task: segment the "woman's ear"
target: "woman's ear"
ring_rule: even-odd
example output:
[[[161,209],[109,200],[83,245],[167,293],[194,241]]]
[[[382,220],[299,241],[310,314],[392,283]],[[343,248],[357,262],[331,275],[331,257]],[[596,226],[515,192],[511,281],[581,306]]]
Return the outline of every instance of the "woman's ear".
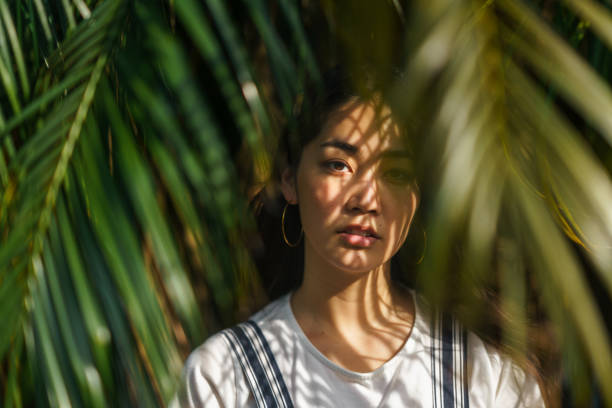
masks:
[[[287,167],[283,171],[281,175],[281,190],[286,201],[290,204],[297,204],[298,202],[295,181],[295,174],[291,168]]]

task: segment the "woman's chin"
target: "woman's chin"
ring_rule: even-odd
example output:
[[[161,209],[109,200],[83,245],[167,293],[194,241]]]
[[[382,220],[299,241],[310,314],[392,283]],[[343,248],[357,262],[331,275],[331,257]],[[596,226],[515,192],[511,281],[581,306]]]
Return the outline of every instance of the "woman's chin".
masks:
[[[306,264],[316,265],[324,270],[329,270],[331,274],[335,270],[349,276],[358,277],[380,268],[387,262],[386,252],[390,252],[378,244],[367,248],[352,245],[342,240],[339,241],[335,240],[324,246],[316,245],[310,245],[311,241],[306,240],[306,248],[305,257],[310,258],[312,262],[306,259]]]
[[[341,256],[335,258],[333,262],[331,262],[337,269],[348,274],[355,275],[361,275],[366,274],[376,269],[378,269],[384,264],[384,260],[378,256],[373,256],[376,254],[366,253],[365,251],[345,250]]]

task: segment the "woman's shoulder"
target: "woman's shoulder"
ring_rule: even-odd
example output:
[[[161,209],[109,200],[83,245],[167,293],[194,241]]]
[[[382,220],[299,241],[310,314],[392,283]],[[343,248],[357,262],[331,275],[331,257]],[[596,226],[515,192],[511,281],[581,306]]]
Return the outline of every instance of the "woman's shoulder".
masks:
[[[193,371],[204,367],[216,366],[220,364],[228,365],[228,360],[227,358],[231,352],[229,345],[225,338],[224,331],[216,333],[209,337],[206,341],[191,352],[185,363],[185,369]]]
[[[462,348],[464,352],[460,352],[456,355],[465,354],[465,367],[470,397],[471,406],[520,407],[545,407],[544,402],[536,378],[527,372],[508,355],[492,345],[484,341],[475,333],[463,327],[460,321],[447,314],[439,313],[421,296],[415,293],[415,302],[417,313],[415,321],[415,327],[419,332],[425,345],[430,345],[432,351],[439,347],[443,348],[449,343],[452,350]]]
[[[181,387],[173,406],[188,407],[208,406],[215,407],[234,406],[239,405],[248,399],[249,393],[248,387],[243,378],[242,370],[233,354],[231,341],[228,336],[231,331],[247,323],[242,324],[215,333],[202,344],[191,352],[184,365]],[[269,304],[249,318],[249,322],[255,322],[259,328],[267,332],[282,321],[288,301],[286,296]]]
[[[201,345],[191,352],[184,365],[181,384],[176,400],[171,407],[217,407],[234,406],[236,401],[239,397],[240,391],[237,387],[236,370],[229,345],[222,331],[211,336]]]

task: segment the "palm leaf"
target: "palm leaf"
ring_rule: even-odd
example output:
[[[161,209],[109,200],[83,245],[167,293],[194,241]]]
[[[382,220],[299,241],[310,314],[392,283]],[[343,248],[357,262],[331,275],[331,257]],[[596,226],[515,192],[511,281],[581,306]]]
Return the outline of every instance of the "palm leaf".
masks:
[[[467,292],[474,281],[497,279],[490,271],[494,239],[499,235],[514,248],[515,256],[493,255],[497,262],[507,262],[509,270],[516,270],[516,265],[524,265],[538,280],[547,310],[568,339],[577,332],[608,401],[612,400],[604,385],[612,380],[610,339],[602,316],[575,253],[562,237],[564,231],[585,247],[584,255],[593,262],[610,295],[612,228],[609,202],[612,198],[610,177],[573,126],[560,115],[547,97],[548,90],[542,84],[552,84],[567,103],[593,125],[609,143],[610,88],[574,51],[559,38],[521,2],[503,1],[476,6],[465,3],[439,1],[429,9],[439,11],[423,22],[422,13],[415,25],[429,28],[413,42],[417,45],[403,82],[394,96],[407,114],[417,103],[433,94],[436,118],[432,126],[432,139],[425,141],[425,151],[433,152],[424,162],[426,166],[439,162],[438,177],[428,181],[437,186],[429,233],[430,254],[421,267],[424,284],[432,297],[448,296],[448,292],[440,291],[440,282],[456,281],[453,265],[455,245],[459,241],[466,249],[460,276]],[[508,289],[508,304],[524,304],[525,290],[519,288],[514,295]],[[591,10],[590,2],[582,2],[578,8]]]
[[[142,67],[156,79],[148,83],[133,81],[124,101],[113,95],[108,80],[120,75],[136,79],[129,65],[129,50],[108,59],[118,32],[122,29],[127,9],[119,2],[101,2],[93,11],[91,18],[76,24],[71,5],[62,2],[66,25],[54,23],[41,1],[36,3],[48,47],[52,38],[67,37],[58,50],[44,59],[45,67],[36,81],[34,98],[22,108],[17,99],[15,113],[2,129],[2,139],[12,143],[18,135],[25,139],[4,172],[1,221],[8,228],[0,254],[2,260],[1,305],[13,318],[4,332],[2,355],[10,348],[10,359],[20,359],[22,339],[26,339],[29,370],[20,375],[33,376],[46,384],[46,395],[36,402],[62,406],[123,404],[127,401],[164,405],[172,396],[181,366],[176,342],[196,344],[205,336],[184,267],[185,260],[173,243],[178,232],[169,226],[161,207],[155,204],[160,191],[155,179],[159,170],[191,237],[196,237],[199,263],[207,266],[207,279],[222,316],[230,316],[234,280],[220,270],[252,268],[238,232],[244,222],[245,204],[236,191],[235,174],[224,165],[231,160],[209,111],[209,102],[183,87],[190,68],[180,44],[168,33],[164,22],[140,3],[132,10],[140,31],[161,42],[144,48],[146,54],[161,61],[162,72]],[[267,173],[270,168],[253,120],[270,127],[263,105],[252,97],[247,106],[224,60],[214,66],[232,114],[242,117],[239,128]],[[23,401],[13,364],[5,402]],[[157,167],[134,141],[141,131],[147,133]],[[172,93],[182,100],[188,127],[176,122]],[[170,121],[147,126],[146,115],[168,109]],[[177,168],[173,164],[175,147],[189,158],[187,167]],[[210,206],[208,220],[200,220],[193,204]],[[160,79],[160,73],[170,79],[170,90],[148,85]],[[179,195],[196,187],[200,193],[196,200],[186,201]],[[197,147],[195,151],[185,134],[188,128],[195,130]],[[244,56],[233,60],[243,66],[243,80],[248,80]],[[109,156],[104,155],[105,148],[100,142],[108,133]],[[204,54],[211,62],[221,54]],[[30,136],[22,131],[27,127],[36,131]],[[246,108],[258,109],[254,119]],[[170,128],[175,139],[163,135]],[[134,116],[144,125],[135,128]],[[128,112],[127,118],[119,110],[119,105]],[[126,191],[131,199],[120,198]]]

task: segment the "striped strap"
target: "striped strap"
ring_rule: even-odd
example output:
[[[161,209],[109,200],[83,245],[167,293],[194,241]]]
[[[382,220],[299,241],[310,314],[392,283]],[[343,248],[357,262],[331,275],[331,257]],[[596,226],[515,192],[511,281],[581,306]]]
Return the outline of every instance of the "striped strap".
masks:
[[[469,408],[467,376],[467,333],[457,322],[447,315],[440,315],[432,321],[432,351],[431,355],[433,404],[433,408]]]
[[[270,347],[258,325],[253,321],[249,320],[222,332],[229,343],[234,354],[241,366],[255,400],[258,408],[284,407],[289,408],[293,406],[290,396]]]

